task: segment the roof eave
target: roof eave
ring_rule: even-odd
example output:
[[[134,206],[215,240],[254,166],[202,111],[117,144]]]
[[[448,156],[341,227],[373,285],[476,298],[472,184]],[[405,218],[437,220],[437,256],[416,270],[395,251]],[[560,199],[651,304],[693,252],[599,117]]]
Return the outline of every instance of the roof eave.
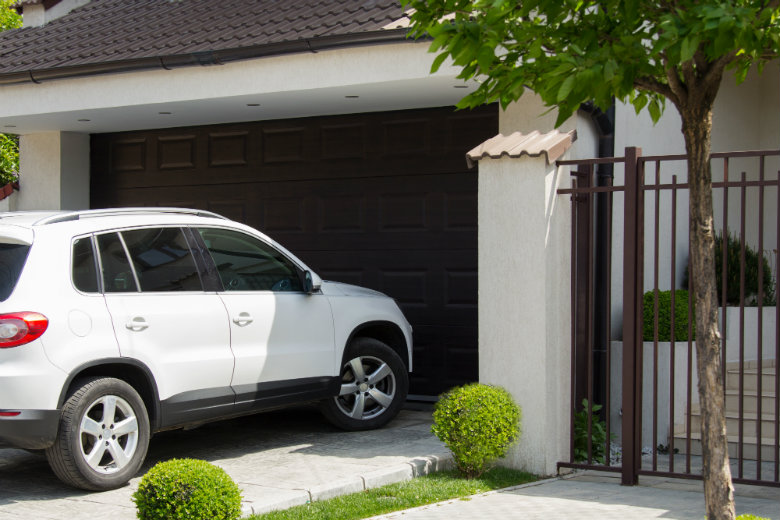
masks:
[[[283,42],[227,49],[158,56],[128,60],[31,70],[0,74],[0,85],[6,85],[28,83],[39,83],[52,80],[90,76],[113,73],[132,72],[156,69],[171,69],[192,66],[220,65],[229,62],[301,52],[313,52],[355,46],[395,43],[407,40],[408,28],[386,29],[351,34],[326,36]]]

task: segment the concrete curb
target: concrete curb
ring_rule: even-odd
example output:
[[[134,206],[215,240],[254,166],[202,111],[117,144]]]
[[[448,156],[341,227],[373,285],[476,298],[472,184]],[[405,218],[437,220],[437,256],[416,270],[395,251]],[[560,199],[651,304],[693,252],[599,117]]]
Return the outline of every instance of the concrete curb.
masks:
[[[242,515],[262,514],[275,510],[279,510],[316,501],[320,501],[385,485],[410,480],[415,477],[449,469],[453,467],[451,455],[431,455],[412,459],[406,462],[346,479],[340,480],[306,489],[295,490],[295,493],[287,493],[272,502],[265,501],[261,504],[253,504],[251,500],[247,500],[242,503]],[[238,483],[242,488],[249,487],[245,484]]]

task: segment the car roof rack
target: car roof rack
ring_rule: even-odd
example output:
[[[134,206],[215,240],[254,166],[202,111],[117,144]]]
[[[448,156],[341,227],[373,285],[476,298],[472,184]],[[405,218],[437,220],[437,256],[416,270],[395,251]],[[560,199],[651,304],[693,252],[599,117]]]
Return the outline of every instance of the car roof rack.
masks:
[[[228,220],[226,217],[213,212],[202,210],[182,208],[166,207],[128,207],[126,208],[114,208],[83,210],[53,214],[36,221],[33,225],[46,225],[56,223],[78,220],[86,218],[117,215],[148,214],[180,214]]]

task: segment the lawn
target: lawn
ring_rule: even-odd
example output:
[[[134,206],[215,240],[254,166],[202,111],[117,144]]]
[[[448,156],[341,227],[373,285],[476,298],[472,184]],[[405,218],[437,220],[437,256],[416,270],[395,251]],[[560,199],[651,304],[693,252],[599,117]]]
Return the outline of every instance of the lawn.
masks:
[[[435,473],[407,481],[368,490],[323,501],[318,501],[284,510],[250,517],[254,520],[314,520],[323,519],[354,520],[425,505],[459,497],[465,498],[471,495],[535,481],[537,477],[529,473],[503,468],[493,468],[477,479],[467,480],[459,477],[455,471]]]

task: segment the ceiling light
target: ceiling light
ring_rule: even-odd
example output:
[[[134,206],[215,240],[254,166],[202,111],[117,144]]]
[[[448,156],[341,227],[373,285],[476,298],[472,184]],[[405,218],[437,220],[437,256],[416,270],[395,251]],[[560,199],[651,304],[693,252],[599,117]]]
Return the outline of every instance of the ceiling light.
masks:
[[[160,115],[171,115],[172,113],[173,112],[165,111],[161,111],[157,113]]]
[[[469,87],[466,85],[455,85],[454,88],[463,89],[465,89]]]
[[[247,103],[246,106],[251,107],[258,107],[261,105],[258,103]]]
[[[16,125],[10,124],[8,124],[3,126],[6,128],[16,128]]]
[[[83,119],[78,119],[78,122],[88,122],[92,121],[90,119],[82,118]]]
[[[356,99],[360,97],[357,95],[346,95],[345,98],[350,99]]]

